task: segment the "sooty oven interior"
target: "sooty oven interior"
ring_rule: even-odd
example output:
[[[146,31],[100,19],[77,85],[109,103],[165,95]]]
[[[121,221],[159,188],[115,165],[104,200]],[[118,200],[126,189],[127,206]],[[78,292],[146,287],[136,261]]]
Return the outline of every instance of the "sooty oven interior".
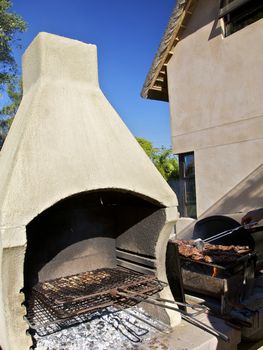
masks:
[[[87,321],[93,311],[112,305],[112,290],[122,285],[133,291],[154,294],[163,288],[154,276],[154,250],[164,218],[162,210],[158,205],[128,192],[122,192],[109,190],[84,193],[62,200],[36,217],[27,227],[27,245],[24,268],[24,282],[25,304],[27,308],[27,319],[31,327],[31,333],[37,330],[39,335],[45,335],[49,332],[44,324],[53,324],[52,332],[79,322]],[[120,299],[119,304],[125,301]]]

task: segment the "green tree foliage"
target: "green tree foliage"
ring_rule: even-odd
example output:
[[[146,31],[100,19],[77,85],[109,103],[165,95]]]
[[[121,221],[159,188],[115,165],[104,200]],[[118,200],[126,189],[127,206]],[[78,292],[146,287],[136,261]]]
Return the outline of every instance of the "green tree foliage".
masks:
[[[22,18],[16,14],[9,11],[12,5],[11,1],[7,0],[0,0],[0,88],[3,89],[6,83],[10,83],[13,79],[17,72],[17,67],[13,53],[13,46],[19,47],[19,40],[17,37],[17,33],[23,33],[26,29],[26,24]]]
[[[6,120],[1,120],[0,118],[0,150],[7,135],[9,128],[8,124]]]
[[[164,147],[158,148],[154,148],[152,142],[143,138],[139,137],[136,137],[137,140],[146,153],[152,161],[159,171],[163,177],[167,180],[171,179],[172,178],[177,179],[179,175],[179,169],[177,157],[176,157],[172,154],[172,150]]]
[[[155,153],[159,150],[156,148],[154,148],[152,142],[141,137],[136,137],[136,139],[141,146],[149,157],[150,157],[151,160],[153,160]]]
[[[20,80],[16,85],[15,79],[14,81],[7,84],[7,93],[9,97],[10,101],[8,105],[4,106],[0,111],[0,116],[5,119],[0,119],[0,150],[10,128],[17,110],[20,104],[22,97],[22,81],[20,78]]]
[[[154,164],[165,179],[168,180],[172,178],[177,179],[179,176],[179,169],[177,157],[174,156],[171,149],[167,149],[163,147],[159,149],[155,157],[155,159]]]
[[[5,90],[10,100],[9,104],[3,107],[0,111],[0,150],[7,134],[22,97],[22,85],[17,76],[17,67],[13,53],[13,48],[19,47],[19,39],[17,36],[18,33],[23,33],[26,29],[26,23],[20,16],[10,11],[12,4],[10,0],[0,0],[0,90],[3,91]]]
[[[14,79],[13,81],[8,83],[7,86],[7,93],[10,100],[10,102],[0,110],[0,115],[5,116],[10,121],[8,122],[11,126],[11,122],[16,113],[21,101],[23,92],[22,89],[22,79],[19,79],[18,83],[16,79]]]

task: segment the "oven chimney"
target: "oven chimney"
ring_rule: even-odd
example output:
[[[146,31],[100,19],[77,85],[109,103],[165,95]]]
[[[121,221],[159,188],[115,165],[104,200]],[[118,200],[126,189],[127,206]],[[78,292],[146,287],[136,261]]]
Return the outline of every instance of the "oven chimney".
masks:
[[[97,46],[47,33],[40,33],[33,41],[23,56],[23,98],[0,155],[0,336],[0,346],[5,350],[17,350],[17,343],[20,350],[28,349],[31,344],[31,338],[26,336],[27,325],[23,319],[26,310],[22,305],[24,294],[19,292],[23,286],[24,259],[27,242],[27,225],[40,214],[60,201],[74,195],[99,190],[109,190],[133,194],[153,204],[162,211],[163,221],[156,239],[150,249],[154,252],[156,275],[160,280],[166,280],[165,263],[166,245],[173,226],[177,218],[177,200],[175,194],[164,180],[103,94],[98,84],[97,55]],[[125,238],[130,239],[134,232],[128,231],[119,240],[119,247],[125,250]],[[180,322],[179,314],[173,313],[171,324]],[[163,292],[162,297],[170,297],[170,291],[167,287]],[[152,244],[145,239],[145,252],[137,252],[147,255],[147,246]],[[127,250],[132,250],[130,240]]]

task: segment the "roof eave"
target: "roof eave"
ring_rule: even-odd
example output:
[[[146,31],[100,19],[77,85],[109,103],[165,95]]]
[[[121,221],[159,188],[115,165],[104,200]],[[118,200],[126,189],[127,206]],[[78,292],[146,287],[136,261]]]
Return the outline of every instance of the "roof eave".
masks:
[[[169,100],[168,94],[167,75],[167,71],[166,67],[173,54],[175,47],[179,41],[186,24],[187,20],[192,13],[191,11],[193,4],[197,0],[178,0],[170,18],[167,28],[164,34],[159,47],[145,81],[140,95],[144,98],[165,101]]]

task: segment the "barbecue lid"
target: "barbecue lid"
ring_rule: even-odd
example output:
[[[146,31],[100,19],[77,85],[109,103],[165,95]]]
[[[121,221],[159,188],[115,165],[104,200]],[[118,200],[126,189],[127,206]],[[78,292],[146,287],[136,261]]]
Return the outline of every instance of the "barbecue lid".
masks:
[[[233,218],[229,216],[219,215],[210,216],[200,220],[196,222],[193,232],[193,239],[202,238],[200,239],[205,239],[222,232],[228,230],[233,229],[241,225],[239,222]],[[255,239],[253,235],[253,229],[245,229],[241,227],[241,228],[233,232],[231,235],[225,236],[213,242],[214,244],[231,245],[248,245],[251,249],[255,249]]]

